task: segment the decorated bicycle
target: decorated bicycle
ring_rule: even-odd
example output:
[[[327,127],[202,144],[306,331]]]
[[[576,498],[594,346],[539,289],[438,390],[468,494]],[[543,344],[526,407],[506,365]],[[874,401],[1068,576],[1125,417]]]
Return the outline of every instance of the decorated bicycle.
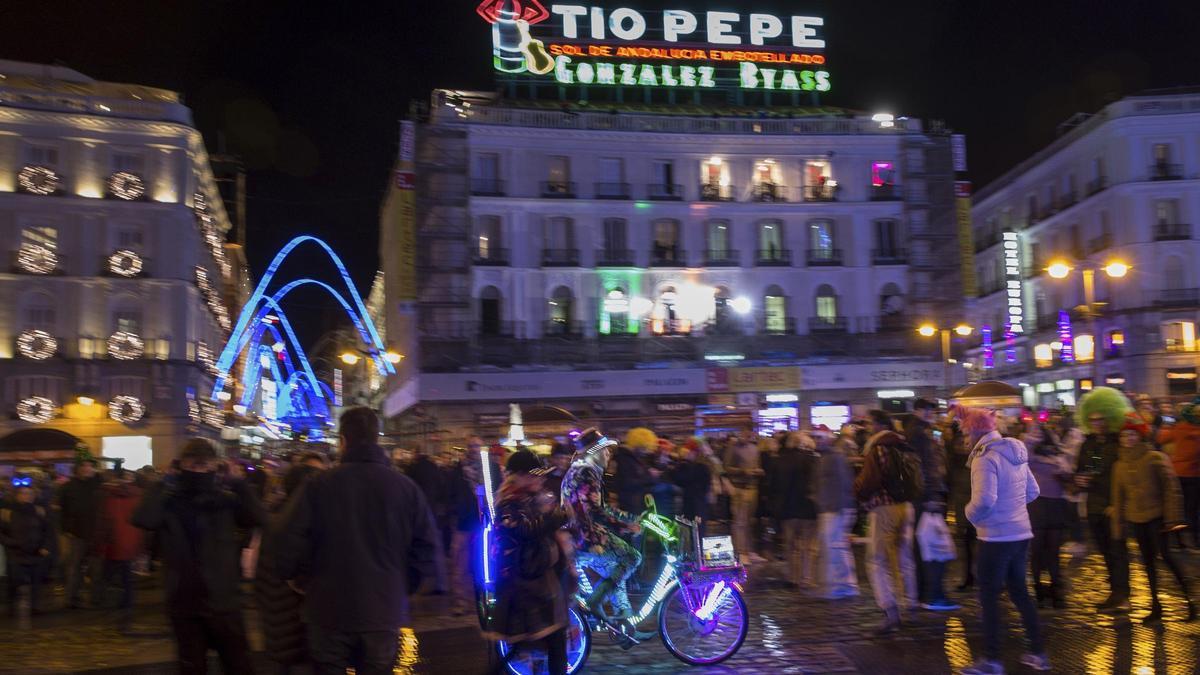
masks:
[[[652,497],[646,497],[647,509],[638,516],[619,513],[602,502],[601,482],[610,447],[616,444],[593,429],[578,436],[576,457],[563,482],[563,504],[573,511],[572,527],[582,531],[577,561],[579,592],[568,614],[567,673],[579,673],[589,657],[594,633],[604,632],[623,649],[630,649],[657,635],[671,655],[691,665],[716,664],[733,656],[744,642],[750,618],[741,589],[746,577],[728,535],[701,537],[700,521],[658,515]],[[494,571],[497,567],[494,524],[495,511],[490,488],[496,478],[488,474],[490,464],[484,456],[485,498],[477,584],[479,618],[486,631],[494,616],[496,593]],[[519,647],[518,653],[510,654],[513,647],[501,641],[496,647],[513,675],[535,675],[548,671],[544,649]],[[639,526],[645,537],[657,539],[661,552],[647,562],[622,540],[618,543],[604,521],[611,525]],[[646,563],[658,568],[655,582],[629,597],[624,581]]]

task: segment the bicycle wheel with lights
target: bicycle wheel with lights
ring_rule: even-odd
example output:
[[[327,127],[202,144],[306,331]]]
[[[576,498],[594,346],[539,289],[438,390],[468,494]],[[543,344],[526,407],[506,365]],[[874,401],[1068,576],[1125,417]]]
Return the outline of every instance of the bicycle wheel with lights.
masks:
[[[590,654],[592,643],[592,634],[587,620],[577,608],[571,607],[568,612],[567,643],[566,655],[568,675],[581,672]],[[497,642],[497,648],[501,658],[507,659],[506,665],[507,671],[513,675],[539,675],[550,672],[546,649],[539,644],[527,646],[519,645],[516,652],[510,655],[513,647],[504,642]]]
[[[663,644],[672,655],[689,665],[707,665],[719,663],[735,655],[744,642],[748,631],[749,613],[745,602],[735,582],[718,581],[714,583],[691,584],[685,581],[674,588],[665,599],[659,610],[659,631]]]

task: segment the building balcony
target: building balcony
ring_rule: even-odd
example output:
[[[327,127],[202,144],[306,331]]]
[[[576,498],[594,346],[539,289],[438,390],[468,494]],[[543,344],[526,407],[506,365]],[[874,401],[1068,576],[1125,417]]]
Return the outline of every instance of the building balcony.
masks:
[[[732,317],[726,317],[721,319],[708,322],[703,327],[705,336],[741,336],[745,335],[745,325],[739,319]]]
[[[543,335],[549,337],[578,338],[583,337],[583,323],[576,321],[568,321],[548,320],[543,323]]]
[[[1113,237],[1109,234],[1104,234],[1091,239],[1088,243],[1088,253],[1097,253],[1109,249],[1113,243]]]
[[[813,186],[805,186],[803,189],[803,200],[806,202],[833,202],[837,200],[838,185],[815,185]]]
[[[630,199],[631,195],[630,184],[623,182],[598,182],[594,184],[594,195],[596,199]]]
[[[740,265],[740,252],[732,249],[717,249],[713,250],[706,250],[704,258],[706,267],[732,267]]]
[[[908,254],[906,250],[901,248],[886,248],[882,249],[872,249],[872,261],[874,265],[903,265],[908,263]]]
[[[792,253],[790,249],[772,248],[767,249],[758,249],[755,253],[755,265],[762,267],[777,266],[782,267],[791,266],[792,262]]]
[[[33,252],[23,255],[21,249],[10,251],[10,269],[13,273],[18,274],[37,276],[62,275],[66,273],[67,263],[67,257],[56,251],[52,252],[50,257],[45,257]],[[107,268],[106,259],[102,267]]]
[[[754,202],[786,202],[790,201],[788,197],[788,190],[785,186],[772,183],[757,183],[752,188],[751,197]]]
[[[541,196],[544,198],[575,198],[577,195],[576,183],[569,181],[543,181],[541,184]]]
[[[769,320],[764,318],[760,320],[758,327],[758,334],[763,335],[796,335],[796,321],[795,317],[785,317]]]
[[[807,254],[807,264],[809,267],[830,266],[843,266],[843,261],[842,250],[836,249],[810,249]]]
[[[1157,162],[1149,166],[1149,179],[1153,181],[1170,180],[1181,180],[1183,177],[1183,172],[1182,165],[1177,163]]]
[[[651,335],[656,336],[691,336],[695,327],[691,321],[684,319],[652,319],[645,319],[645,321]]]
[[[472,264],[478,266],[506,266],[510,265],[510,251],[506,248],[489,248],[485,251],[477,251]]]
[[[1086,195],[1091,196],[1105,190],[1108,186],[1108,181],[1106,176],[1099,176],[1089,181],[1086,185]]]
[[[841,316],[835,317],[810,317],[808,321],[809,333],[846,333],[848,324],[847,317]]]
[[[723,185],[715,183],[701,183],[699,191],[701,201],[719,202],[728,201],[734,201],[734,186],[730,185]]]
[[[601,249],[596,251],[596,267],[631,267],[635,266],[635,255],[633,250],[629,249]]]
[[[1196,288],[1185,288],[1183,289],[1164,289],[1152,292],[1153,294],[1152,301],[1155,306],[1166,307],[1193,307],[1200,306],[1200,289]]]
[[[1190,224],[1174,223],[1159,223],[1155,225],[1155,241],[1171,241],[1188,240],[1192,238],[1191,229]]]
[[[542,266],[547,267],[578,267],[580,261],[578,249],[570,248],[572,249],[543,249],[542,254]]]
[[[646,185],[647,200],[672,201],[679,201],[683,199],[683,186],[679,184],[668,184],[652,183]]]
[[[515,338],[517,329],[523,325],[522,322],[506,321],[482,321],[477,324],[477,334],[479,337],[498,338]]]
[[[687,265],[686,258],[686,252],[682,249],[671,247],[655,247],[651,257],[650,265],[656,267],[684,267]]]
[[[869,196],[870,201],[901,201],[903,198],[903,192],[898,186],[891,184],[876,185],[871,184]]]
[[[494,179],[474,178],[471,182],[471,194],[474,196],[506,196],[504,180]]]

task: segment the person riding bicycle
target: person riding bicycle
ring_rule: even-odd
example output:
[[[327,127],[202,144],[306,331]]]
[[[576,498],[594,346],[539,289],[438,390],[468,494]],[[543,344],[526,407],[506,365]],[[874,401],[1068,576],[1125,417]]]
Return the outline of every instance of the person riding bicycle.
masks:
[[[584,602],[591,611],[603,616],[602,608],[605,601],[610,601],[616,617],[627,618],[633,614],[626,590],[626,581],[641,564],[641,554],[620,536],[621,531],[636,533],[640,528],[637,524],[637,515],[613,508],[605,502],[603,490],[603,475],[615,442],[603,435],[598,429],[589,428],[578,437],[575,457],[562,482],[562,505],[570,516],[570,528],[575,536],[578,562],[604,577]]]

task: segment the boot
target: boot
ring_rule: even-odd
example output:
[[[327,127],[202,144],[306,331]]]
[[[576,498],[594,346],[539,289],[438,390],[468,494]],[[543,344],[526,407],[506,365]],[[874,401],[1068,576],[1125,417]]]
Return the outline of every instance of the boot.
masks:
[[[974,585],[975,581],[973,575],[968,574],[962,583],[955,588],[959,592],[964,592],[970,590]]]
[[[1035,599],[1038,608],[1044,608],[1048,598],[1048,594],[1045,585],[1038,581],[1035,585]]]
[[[1049,588],[1049,594],[1051,599],[1052,607],[1055,609],[1061,609],[1065,608],[1065,600],[1062,596],[1061,590],[1059,586],[1052,583]]]
[[[880,636],[896,632],[900,629],[901,623],[899,609],[893,606],[885,610],[885,617],[882,623],[874,631],[875,635]]]
[[[1158,600],[1153,600],[1152,609],[1150,613],[1141,619],[1143,625],[1152,625],[1161,623],[1162,619],[1162,607]]]
[[[593,591],[586,599],[585,604],[590,611],[598,616],[605,617],[603,609],[603,604],[607,597],[615,587],[616,583],[612,580],[606,578],[601,581],[594,587]]]

